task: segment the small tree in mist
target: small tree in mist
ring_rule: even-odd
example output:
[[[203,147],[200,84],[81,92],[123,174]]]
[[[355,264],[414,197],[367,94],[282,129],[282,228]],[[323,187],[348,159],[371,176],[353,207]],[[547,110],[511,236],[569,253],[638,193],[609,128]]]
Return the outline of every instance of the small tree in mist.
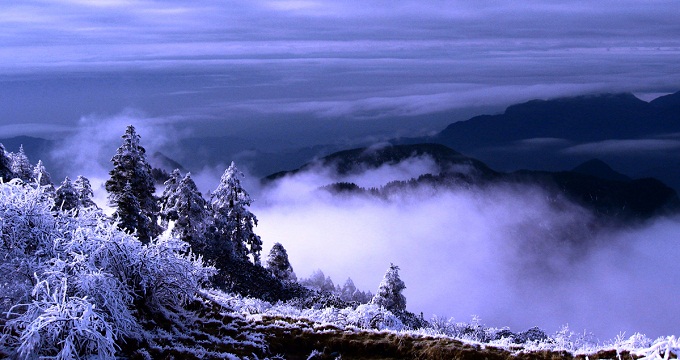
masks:
[[[213,222],[218,250],[230,248],[236,258],[246,260],[249,254],[253,256],[253,263],[260,265],[260,254],[262,247],[262,242],[259,236],[254,233],[254,228],[257,224],[257,217],[248,209],[252,203],[251,197],[242,186],[240,179],[245,176],[238,170],[233,161],[221,177],[220,183],[211,196],[210,206],[213,213]]]
[[[400,278],[398,273],[399,267],[393,264],[391,264],[379,286],[377,292],[371,302],[395,313],[405,312],[406,306],[406,300],[402,292],[406,288],[404,283]]]
[[[110,179],[106,181],[105,186],[109,194],[109,202],[119,208],[116,212],[121,219],[128,219],[121,222],[120,226],[128,230],[136,230],[140,240],[145,243],[160,233],[160,228],[156,223],[158,212],[158,206],[154,194],[155,188],[150,166],[146,158],[146,151],[140,144],[140,137],[133,126],[129,125],[122,137],[123,143],[118,149],[112,160],[114,166],[110,173]],[[139,207],[134,207],[130,204],[126,204],[122,197],[129,199],[134,198]],[[127,213],[125,209],[137,211],[137,213]],[[125,188],[129,186],[129,191]]]
[[[301,280],[299,283],[309,288],[322,292],[332,293],[336,293],[336,288],[331,278],[325,275],[322,270],[319,269],[312,273],[312,274],[309,278]]]
[[[352,279],[348,277],[347,279],[341,288],[340,287],[339,296],[343,301],[352,301],[364,304],[370,302],[373,296],[369,291],[365,292],[357,289]]]
[[[55,202],[54,206],[55,210],[66,211],[70,211],[79,208],[80,202],[78,196],[78,194],[69,177],[66,177],[64,180],[56,190],[55,195]]]
[[[25,182],[32,182],[33,178],[33,167],[30,162],[24,151],[23,145],[21,145],[18,153],[10,153],[11,163],[11,170],[15,176]]]
[[[277,242],[273,246],[267,258],[265,267],[270,271],[275,278],[284,281],[296,281],[297,278],[289,261],[287,253],[283,245]]]
[[[92,199],[94,195],[89,179],[81,175],[80,174],[73,183],[74,189],[76,190],[81,207],[86,208],[93,207],[97,207]]]

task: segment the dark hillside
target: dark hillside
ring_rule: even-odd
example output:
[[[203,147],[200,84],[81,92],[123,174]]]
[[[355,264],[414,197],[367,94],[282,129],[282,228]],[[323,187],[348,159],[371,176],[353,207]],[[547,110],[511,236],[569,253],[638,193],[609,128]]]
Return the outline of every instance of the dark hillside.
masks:
[[[482,162],[464,155],[440,144],[425,143],[421,144],[401,145],[397,146],[389,145],[372,148],[360,148],[336,152],[306,164],[295,170],[276,173],[266,177],[265,181],[270,181],[286,176],[309,170],[319,166],[333,169],[339,175],[343,175],[362,172],[369,169],[374,169],[384,165],[394,165],[411,158],[428,157],[432,159],[438,167],[439,172],[447,172],[461,165],[470,168],[480,176],[485,177],[493,177],[496,173]]]
[[[617,181],[630,181],[631,178],[614,170],[607,164],[601,160],[597,159],[592,159],[581,164],[571,170],[571,172],[579,173],[586,175],[590,175],[601,179]]]
[[[420,186],[427,186],[446,189],[479,188],[502,184],[518,184],[539,186],[551,193],[570,200],[591,211],[603,220],[625,223],[632,221],[642,221],[656,216],[677,212],[680,208],[680,199],[675,191],[657,179],[647,178],[633,180],[617,172],[601,160],[592,160],[577,166],[574,170],[554,172],[526,170],[508,173],[496,172],[480,161],[462,154],[442,145],[432,144],[415,144],[411,145],[395,145],[376,149],[362,148],[343,151],[332,154],[292,171],[273,174],[264,179],[265,183],[273,181],[287,175],[307,171],[321,167],[327,167],[335,170],[337,174],[355,173],[386,165],[393,165],[413,157],[429,156],[436,160],[440,172],[435,174],[425,174],[407,181],[392,181],[383,185],[380,189],[364,189],[352,183],[340,182],[323,187],[322,189],[338,194],[370,194],[374,196],[384,197]],[[464,165],[473,171],[462,171],[455,165]]]

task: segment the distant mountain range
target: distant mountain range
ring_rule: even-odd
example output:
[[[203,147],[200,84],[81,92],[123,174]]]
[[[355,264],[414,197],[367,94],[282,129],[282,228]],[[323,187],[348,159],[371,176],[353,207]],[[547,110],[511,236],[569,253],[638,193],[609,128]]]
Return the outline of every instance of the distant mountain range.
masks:
[[[507,171],[520,169],[559,170],[568,169],[591,158],[599,158],[634,177],[654,176],[680,190],[680,91],[646,102],[629,93],[582,96],[549,100],[534,100],[508,107],[503,114],[476,116],[465,121],[453,123],[434,136],[417,138],[404,138],[393,141],[401,144],[431,142],[445,145],[484,161],[495,168]]]
[[[604,220],[627,222],[647,219],[657,215],[678,212],[680,208],[680,200],[676,192],[658,180],[650,178],[632,179],[615,171],[601,160],[591,160],[579,165],[572,170],[555,172],[522,170],[513,172],[499,172],[492,169],[483,162],[464,155],[440,144],[412,144],[408,145],[383,146],[378,148],[360,148],[338,152],[316,160],[294,170],[272,174],[262,179],[266,183],[273,182],[286,176],[293,175],[307,171],[314,171],[324,168],[338,175],[354,174],[388,165],[395,165],[408,159],[415,158],[430,157],[437,166],[436,172],[422,175],[409,181],[388,181],[381,189],[364,189],[353,183],[340,182],[323,187],[332,192],[351,192],[382,196],[423,185],[452,189],[478,187],[502,184],[519,184],[540,186],[556,199],[563,197],[590,210]]]
[[[479,160],[498,170],[508,172],[522,169],[554,171],[565,171],[596,157],[633,178],[654,177],[676,189],[680,189],[680,91],[648,102],[626,93],[593,95],[547,100],[534,100],[510,106],[501,114],[475,116],[466,121],[454,122],[433,136],[395,139],[391,143],[404,145],[409,144],[434,143],[447,146]],[[257,176],[261,176],[285,169],[296,168],[321,155],[329,154],[344,149],[338,145],[318,145],[275,151],[256,148],[246,139],[224,137],[187,138],[173,145],[172,156],[166,156],[166,149],[153,149],[154,165],[170,172],[177,165],[195,173],[207,166],[226,165],[233,160]],[[32,162],[42,159],[55,179],[78,174],[64,174],[50,158],[50,152],[59,142],[22,136],[0,140],[9,151],[17,151],[21,143]],[[608,178],[600,172],[599,177]]]

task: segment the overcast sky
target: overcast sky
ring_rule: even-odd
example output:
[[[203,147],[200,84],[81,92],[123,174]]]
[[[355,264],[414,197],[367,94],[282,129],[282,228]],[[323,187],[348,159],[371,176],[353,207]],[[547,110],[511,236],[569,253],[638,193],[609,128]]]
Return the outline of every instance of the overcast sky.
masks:
[[[0,138],[25,133],[55,136],[84,118],[115,116],[130,110],[151,121],[207,130],[212,134],[248,135],[266,121],[295,118],[367,121],[471,108],[498,108],[517,101],[596,92],[631,91],[645,98],[680,90],[680,29],[676,1],[624,0],[598,1],[484,1],[386,0],[342,1],[334,0],[162,1],[140,0],[26,0],[0,2]],[[408,129],[431,131],[457,119],[422,121]]]

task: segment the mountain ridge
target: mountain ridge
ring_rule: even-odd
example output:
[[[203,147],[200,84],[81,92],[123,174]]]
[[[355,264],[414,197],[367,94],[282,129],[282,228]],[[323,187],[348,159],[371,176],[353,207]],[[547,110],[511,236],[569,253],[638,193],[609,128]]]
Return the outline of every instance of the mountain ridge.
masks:
[[[379,189],[364,189],[353,183],[338,182],[321,187],[326,190],[339,193],[366,193],[381,196],[422,185],[451,188],[481,187],[497,184],[513,184],[536,185],[553,194],[559,194],[591,211],[602,218],[624,223],[631,221],[644,220],[660,215],[678,212],[680,208],[680,199],[675,190],[654,178],[630,179],[615,171],[601,160],[597,160],[594,168],[588,168],[589,163],[576,167],[576,171],[545,171],[523,170],[511,172],[498,172],[477,159],[464,155],[443,145],[432,144],[386,145],[379,148],[359,148],[337,152],[306,164],[298,169],[271,174],[261,180],[266,185],[288,176],[292,176],[307,171],[316,171],[321,167],[329,168],[339,175],[364,171],[384,165],[395,165],[400,161],[434,154],[433,158],[438,165],[439,172],[424,174],[406,181],[388,181]],[[466,165],[470,168],[464,171],[454,165]],[[596,173],[604,171],[600,176]]]

